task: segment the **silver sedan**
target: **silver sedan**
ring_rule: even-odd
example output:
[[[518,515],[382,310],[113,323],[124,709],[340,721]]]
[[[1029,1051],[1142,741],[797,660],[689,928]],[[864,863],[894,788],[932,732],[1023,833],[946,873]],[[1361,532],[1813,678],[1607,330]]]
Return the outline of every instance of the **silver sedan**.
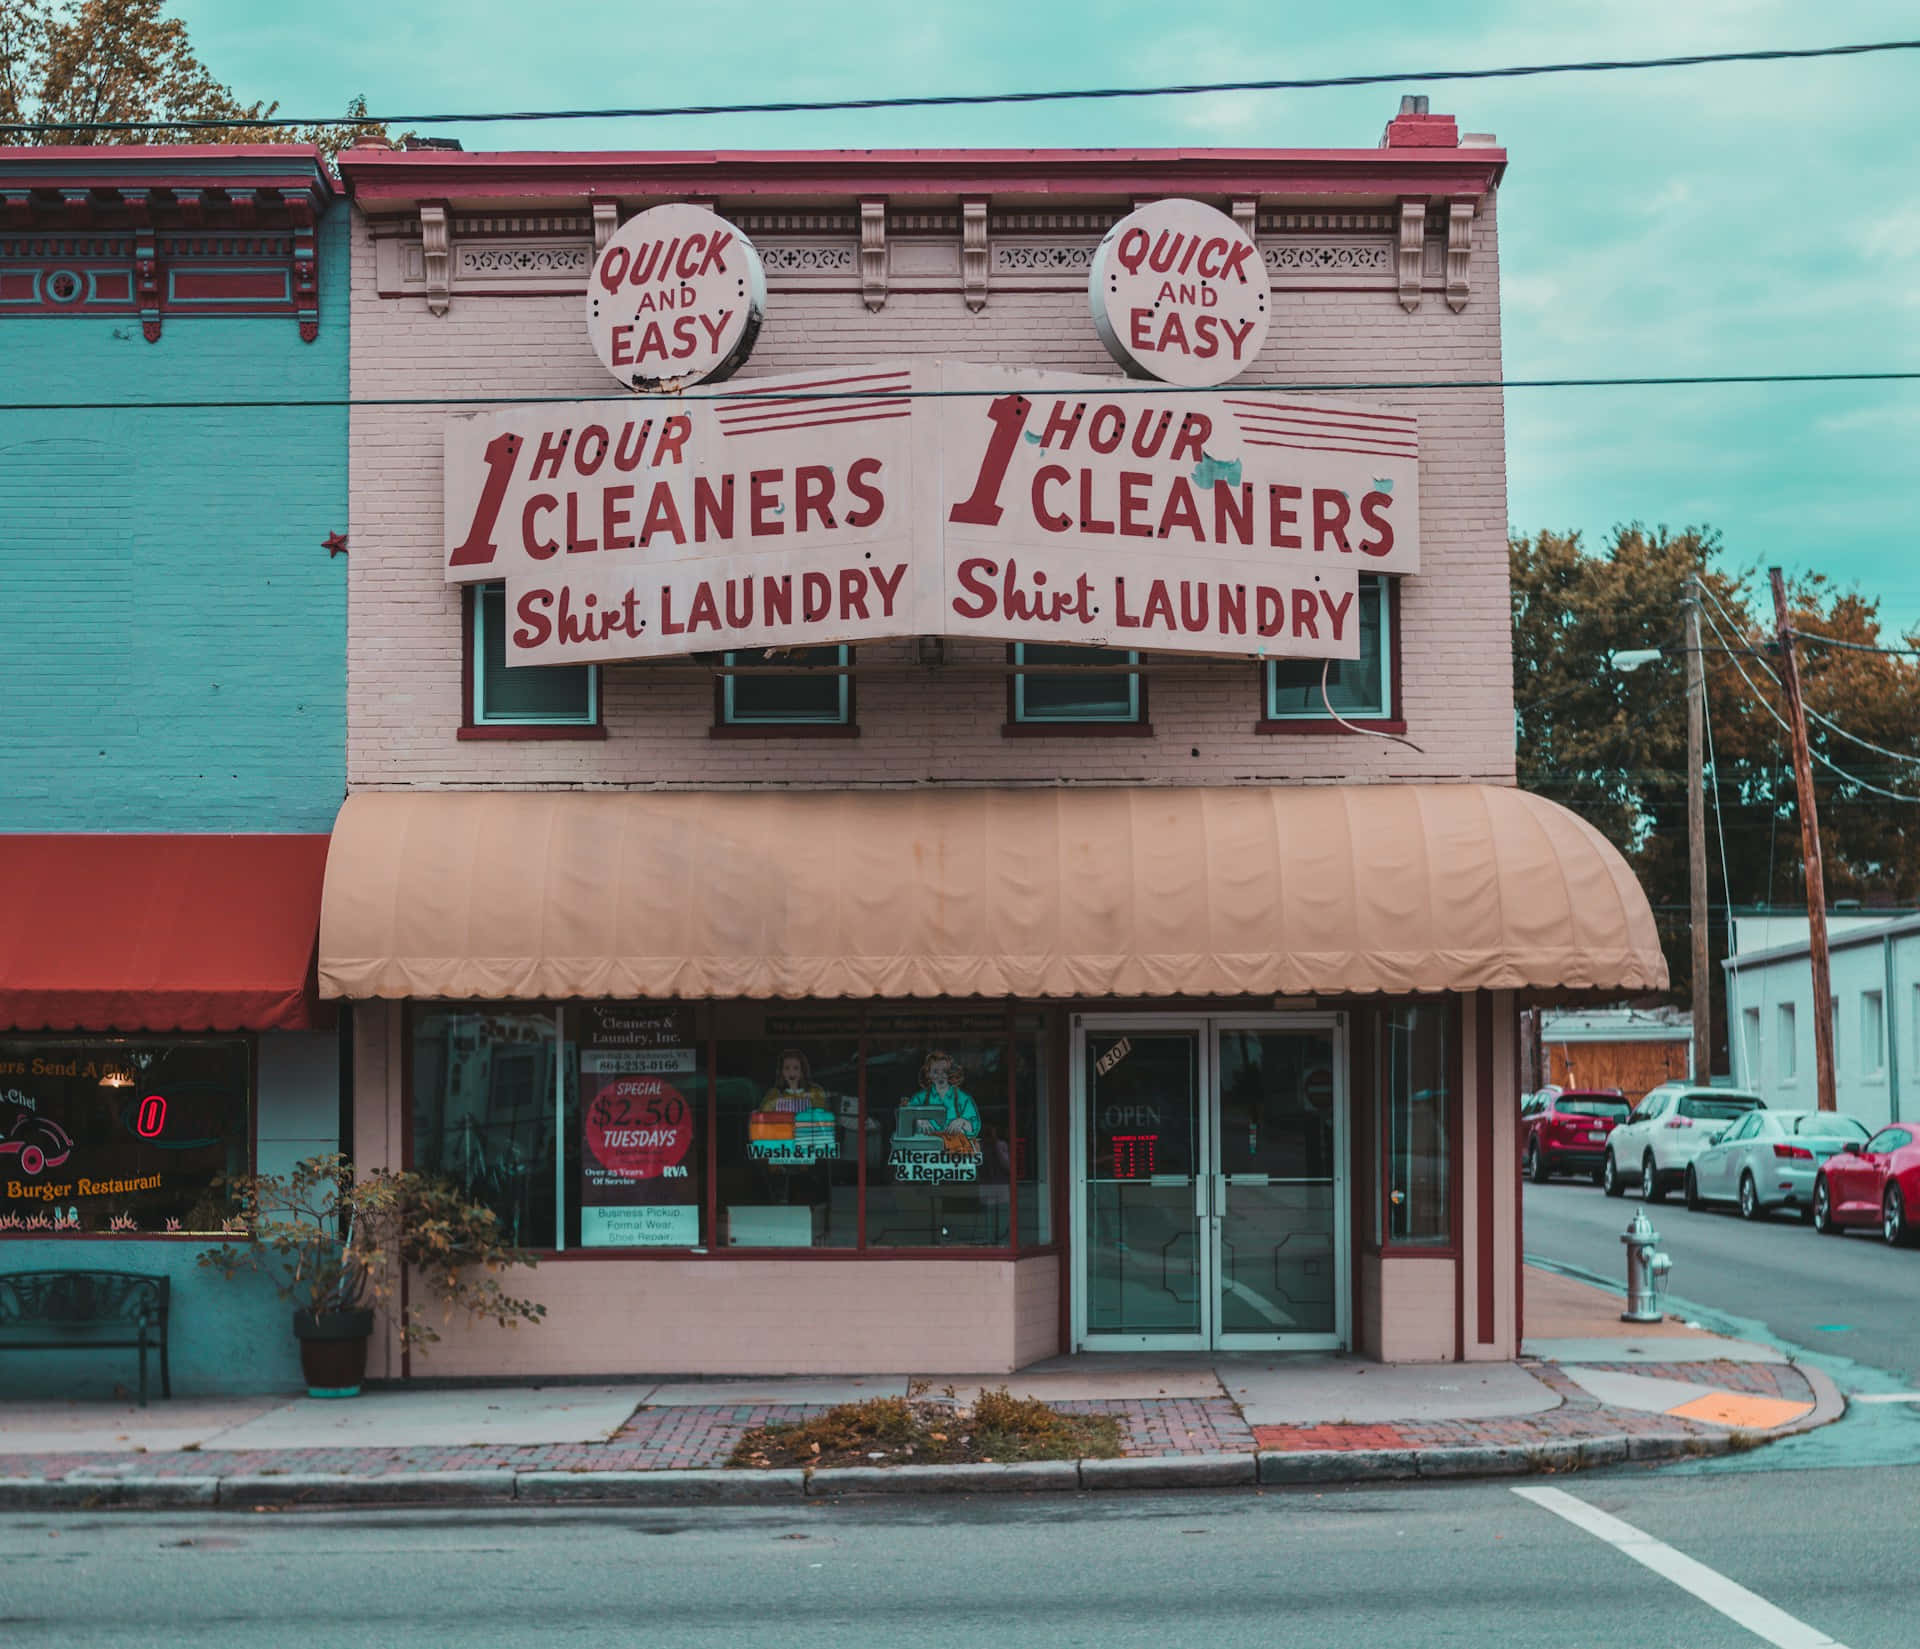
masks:
[[[1733,1123],[1688,1166],[1685,1185],[1686,1206],[1696,1209],[1711,1203],[1735,1202],[1746,1219],[1760,1219],[1781,1206],[1796,1208],[1804,1220],[1811,1217],[1813,1186],[1819,1167],[1845,1144],[1859,1145],[1870,1133],[1858,1120],[1838,1112],[1757,1110]]]

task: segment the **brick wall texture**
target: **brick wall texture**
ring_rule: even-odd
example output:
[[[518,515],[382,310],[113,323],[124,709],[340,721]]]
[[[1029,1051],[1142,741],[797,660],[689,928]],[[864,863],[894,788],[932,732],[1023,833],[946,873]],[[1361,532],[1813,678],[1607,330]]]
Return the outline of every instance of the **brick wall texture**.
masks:
[[[978,667],[1003,661],[999,645],[948,641],[946,663],[860,682],[857,739],[714,739],[711,685],[650,681],[641,666],[607,666],[602,677],[605,741],[462,742],[460,592],[442,581],[441,415],[434,407],[356,407],[351,420],[352,526],[348,648],[350,788],[889,786],[920,784],[1209,784],[1460,779],[1513,782],[1503,405],[1498,390],[1440,390],[1352,397],[1421,413],[1423,572],[1402,582],[1403,693],[1408,736],[1420,749],[1356,734],[1260,736],[1260,679],[1253,663],[1224,660],[1153,661],[1150,738],[1005,738],[1006,677]],[[352,379],[356,398],[609,394],[611,382],[589,347],[579,296],[455,296],[447,314],[433,317],[420,297],[379,298],[369,228],[357,215],[353,233]],[[896,293],[871,314],[857,292],[781,291],[776,282],[764,331],[741,379],[907,355],[1115,375],[1078,292],[994,291],[984,312],[970,314],[958,292]],[[1434,291],[1409,315],[1389,290],[1277,291],[1268,344],[1248,381],[1317,382],[1498,379],[1501,365],[1495,200],[1489,195],[1474,226],[1470,304],[1458,314]],[[863,647],[860,662],[907,662],[911,642]]]
[[[0,659],[0,831],[310,831],[330,829],[345,787],[346,564],[321,547],[327,533],[346,529],[347,211],[335,206],[319,225],[321,331],[305,344],[292,317],[168,317],[158,343],[145,342],[139,318],[25,317],[6,322],[0,400],[127,402],[115,410],[0,412],[0,600],[4,600],[4,657]],[[336,404],[275,409],[136,410],[140,401],[322,398]]]

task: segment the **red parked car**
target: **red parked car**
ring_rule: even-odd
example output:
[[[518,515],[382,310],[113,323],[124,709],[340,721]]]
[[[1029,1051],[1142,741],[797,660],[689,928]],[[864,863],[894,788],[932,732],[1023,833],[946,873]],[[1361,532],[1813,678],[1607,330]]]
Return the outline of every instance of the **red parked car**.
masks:
[[[1814,1227],[1822,1233],[1840,1234],[1852,1227],[1878,1227],[1886,1243],[1900,1247],[1911,1239],[1916,1208],[1920,1208],[1920,1128],[1905,1123],[1882,1128],[1862,1145],[1847,1145],[1827,1160],[1814,1184],[1812,1215]]]
[[[1620,1090],[1557,1090],[1549,1088],[1534,1094],[1523,1103],[1521,1118],[1523,1170],[1532,1182],[1543,1183],[1556,1173],[1587,1173],[1599,1184],[1608,1136],[1630,1114],[1631,1107]]]

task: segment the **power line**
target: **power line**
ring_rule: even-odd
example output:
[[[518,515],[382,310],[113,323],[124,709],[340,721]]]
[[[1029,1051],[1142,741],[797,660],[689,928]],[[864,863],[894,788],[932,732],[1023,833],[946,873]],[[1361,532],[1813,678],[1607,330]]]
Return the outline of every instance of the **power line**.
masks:
[[[1705,733],[1707,767],[1713,776],[1713,797],[1724,893],[1728,906],[1732,904],[1731,886],[1724,823],[1724,811],[1720,795],[1721,785],[1713,739],[1712,721],[1707,693],[1704,669],[1701,682],[1702,716]],[[1704,580],[1695,579],[1696,587]]]
[[[1830,716],[1805,703],[1803,695],[1803,709],[1808,716],[1842,739],[1876,754],[1907,765],[1920,766],[1920,755],[1887,748],[1849,730]],[[1784,683],[1758,650],[1748,649],[1759,667],[1784,693]],[[1727,619],[1729,626],[1737,630],[1738,624],[1726,607],[1714,596],[1714,604]],[[1716,622],[1714,626],[1716,635],[1724,639]],[[1801,632],[1794,631],[1795,637],[1801,636]]]
[[[1808,631],[1793,629],[1790,633],[1799,641],[1863,653],[1888,656],[1920,656],[1920,647],[1891,647],[1855,642]],[[1720,600],[1717,594],[1703,580],[1702,585],[1730,627],[1738,631],[1741,623]]]
[[[750,115],[1021,104],[1347,88],[1389,84],[1491,80],[1855,56],[1918,49],[1920,41],[1896,40],[1811,48],[1782,48],[1691,54],[1629,60],[1598,60],[1471,69],[1446,69],[1246,81],[987,93],[932,94],[866,98],[556,110],[410,114],[114,121],[17,122],[0,124],[0,133],[88,130],[125,132],[322,126],[415,125]]]
[[[1845,782],[1888,799],[1920,805],[1920,796],[1888,790],[1875,785],[1843,768],[1819,751],[1810,747],[1809,752],[1813,760],[1818,761]],[[1748,687],[1755,700],[1780,727],[1791,734],[1791,727],[1768,700],[1737,660],[1733,659],[1734,667]],[[1703,608],[1703,614],[1724,644],[1726,640],[1715,620]]]
[[[1577,378],[1347,381],[1341,382],[1245,383],[1194,387],[1160,383],[1141,384],[1115,379],[1111,385],[1062,391],[1090,398],[1138,395],[1174,396],[1212,394],[1230,390],[1236,394],[1424,393],[1475,390],[1662,387],[1920,381],[1920,370],[1908,371]],[[645,398],[634,395],[452,395],[417,397],[334,396],[190,400],[0,401],[0,412],[91,411],[153,411],[485,407],[593,404],[644,406],[662,401],[727,403],[745,394],[769,394],[790,402],[845,400],[841,392],[763,388],[761,380],[748,379],[731,388]],[[997,398],[1007,392],[1004,387],[883,391],[890,401]]]
[[[1859,643],[1796,629],[1791,632],[1796,639],[1804,642],[1862,653],[1889,656],[1920,656],[1920,647],[1891,647]]]

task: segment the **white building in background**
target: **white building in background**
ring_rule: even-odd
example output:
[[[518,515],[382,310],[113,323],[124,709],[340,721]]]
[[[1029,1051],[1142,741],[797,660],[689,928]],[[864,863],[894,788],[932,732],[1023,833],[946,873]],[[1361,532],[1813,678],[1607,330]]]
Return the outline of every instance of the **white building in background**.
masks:
[[[1837,914],[1829,917],[1830,985],[1834,1035],[1837,1108],[1872,1128],[1920,1113],[1920,1099],[1910,1088],[1920,1070],[1920,913]],[[1726,962],[1730,1055],[1735,1086],[1753,1088],[1776,1108],[1811,1107],[1817,1103],[1814,1070],[1811,972],[1806,919],[1767,914],[1733,918],[1733,954]]]

